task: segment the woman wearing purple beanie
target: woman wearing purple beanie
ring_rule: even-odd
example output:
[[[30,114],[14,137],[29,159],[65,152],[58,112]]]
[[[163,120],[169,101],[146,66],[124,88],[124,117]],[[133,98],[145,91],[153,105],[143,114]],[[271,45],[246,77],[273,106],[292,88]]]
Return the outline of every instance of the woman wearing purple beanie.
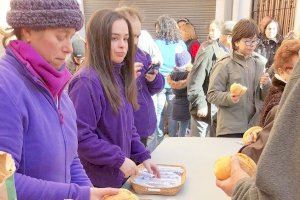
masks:
[[[6,53],[0,60],[0,150],[9,153],[13,156],[16,166],[15,180],[18,199],[34,200],[39,199],[57,200],[59,199],[98,200],[102,199],[104,195],[112,195],[118,193],[117,189],[107,189],[91,188],[92,185],[81,164],[77,154],[78,145],[76,123],[76,113],[72,103],[63,89],[72,76],[65,66],[65,57],[72,52],[71,37],[83,26],[83,16],[76,0],[11,0],[11,9],[7,14],[7,22],[13,28],[13,32],[5,37],[3,42],[6,47]],[[8,41],[8,36],[16,36],[17,40]]]

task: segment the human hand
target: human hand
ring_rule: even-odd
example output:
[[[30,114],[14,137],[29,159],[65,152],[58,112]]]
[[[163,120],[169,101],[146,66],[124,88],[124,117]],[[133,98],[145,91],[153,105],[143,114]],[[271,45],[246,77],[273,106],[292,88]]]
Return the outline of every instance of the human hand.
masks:
[[[115,195],[119,193],[119,189],[113,188],[90,188],[90,200],[101,200],[105,197],[103,196],[108,196]]]
[[[148,172],[155,175],[155,177],[160,178],[160,173],[158,168],[156,164],[152,163],[150,159],[146,160],[143,162],[144,167],[146,168]]]
[[[268,73],[264,73],[260,78],[260,85],[263,85],[261,86],[268,84],[270,81],[270,77]]]
[[[143,64],[139,62],[135,62],[134,64],[135,78],[138,78],[141,74],[140,70],[142,69],[143,65]]]
[[[127,178],[132,175],[136,175],[138,172],[137,166],[136,165],[131,159],[127,158],[125,158],[125,160],[121,167],[120,168],[120,169],[123,173],[125,178]]]
[[[206,117],[208,113],[208,107],[206,106],[202,108],[197,110],[197,116],[200,117]]]
[[[258,137],[258,132],[251,132],[247,138],[244,142],[244,145],[249,145],[256,142],[256,141]]]
[[[230,96],[231,94],[231,100],[234,102],[232,103],[236,103],[235,104],[239,102],[241,96],[240,95],[236,95],[231,93]]]
[[[231,175],[228,179],[222,180],[216,180],[216,185],[224,191],[227,195],[231,197],[233,193],[233,190],[236,185],[238,182],[239,181],[244,178],[248,178],[250,177],[240,166],[238,157],[235,154],[231,159]]]
[[[254,126],[250,128],[243,134],[243,138],[242,140],[244,145],[248,145],[252,143],[256,142],[256,141],[258,137],[258,136],[263,129],[262,127],[258,126]]]
[[[154,78],[155,80],[157,73],[158,75],[158,70],[155,69],[153,74],[147,73],[145,74],[145,78],[146,78],[148,82],[150,82],[154,81]]]

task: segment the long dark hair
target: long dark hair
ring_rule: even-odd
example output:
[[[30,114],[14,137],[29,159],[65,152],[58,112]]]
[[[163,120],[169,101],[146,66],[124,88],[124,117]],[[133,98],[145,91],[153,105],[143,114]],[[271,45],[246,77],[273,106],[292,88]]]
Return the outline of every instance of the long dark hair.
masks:
[[[276,40],[277,40],[276,42],[280,44],[281,44],[281,43],[283,39],[282,35],[281,34],[281,28],[278,22],[279,21],[277,21],[273,19],[272,19],[266,23],[263,29],[263,38],[264,40],[268,40],[268,39],[265,33],[268,25],[273,22],[276,24],[277,28]]]
[[[116,12],[109,10],[99,10],[94,13],[91,17],[87,26],[86,33],[88,47],[86,52],[88,66],[93,67],[97,71],[106,95],[111,106],[116,113],[122,105],[120,90],[118,85],[113,74],[114,67],[112,62],[110,58],[111,44],[112,26],[114,22],[121,19],[126,21],[129,31],[128,47],[128,51],[126,56],[124,60],[124,65],[121,69],[121,74],[124,80],[125,88],[125,92],[126,98],[132,105],[136,110],[138,108],[136,82],[135,82],[133,61],[134,51],[134,44],[133,37],[130,24],[128,20],[123,16]]]

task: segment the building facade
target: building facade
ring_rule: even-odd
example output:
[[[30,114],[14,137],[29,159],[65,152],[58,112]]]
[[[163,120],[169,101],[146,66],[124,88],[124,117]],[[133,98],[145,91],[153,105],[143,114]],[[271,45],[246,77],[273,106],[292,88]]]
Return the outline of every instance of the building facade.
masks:
[[[158,0],[138,0],[122,1],[122,3],[118,0],[83,0],[83,4],[86,20],[88,20],[93,12],[99,9],[113,9],[119,6],[125,5],[128,6],[132,6],[136,8],[141,12],[143,19],[142,28],[148,30],[153,37],[155,34],[155,28],[154,24],[156,20],[160,15],[167,14],[174,18],[176,20],[185,17],[189,19],[191,23],[195,26],[197,34],[201,42],[206,39],[208,31],[208,27],[211,21],[215,18],[216,4],[216,0],[191,0],[187,1],[177,0],[164,0],[166,1]]]

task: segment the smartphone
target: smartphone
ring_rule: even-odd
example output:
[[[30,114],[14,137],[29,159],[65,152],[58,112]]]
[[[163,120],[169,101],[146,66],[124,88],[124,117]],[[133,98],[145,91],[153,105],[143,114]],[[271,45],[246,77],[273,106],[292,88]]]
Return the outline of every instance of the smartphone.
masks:
[[[155,74],[154,73],[155,70],[159,70],[160,64],[161,63],[157,63],[155,64],[151,64],[147,69],[145,73],[151,74]]]

